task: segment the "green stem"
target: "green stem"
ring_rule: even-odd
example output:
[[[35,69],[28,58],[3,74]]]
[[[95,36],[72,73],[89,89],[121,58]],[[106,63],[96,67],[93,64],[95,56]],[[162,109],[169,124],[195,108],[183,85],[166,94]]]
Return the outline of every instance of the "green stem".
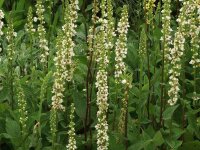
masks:
[[[9,75],[10,89],[11,103],[11,107],[13,111],[14,109],[14,83],[13,68],[13,53],[11,57],[12,57],[12,60],[9,60],[9,71],[8,69],[9,73],[8,72]],[[14,48],[13,44],[11,49],[13,50]]]
[[[126,104],[125,109],[126,107],[126,113],[125,116],[126,114],[125,119],[125,133],[124,131],[125,135],[125,150],[128,150],[128,94],[129,88],[127,85],[126,90],[127,93],[125,97]]]
[[[149,110],[151,98],[151,84],[150,69],[150,58],[149,47],[147,46],[149,46],[148,42],[149,44],[149,40],[147,37],[147,45],[146,50],[147,56],[147,60],[148,74],[149,88],[149,92],[147,102],[147,110],[148,120],[150,117],[150,112],[149,111],[151,110]],[[146,28],[148,34],[149,31],[149,26],[148,24]]]
[[[161,83],[161,91],[160,106],[160,127],[164,126],[163,125],[163,114],[164,100],[164,82],[165,78],[164,80],[165,72],[165,51],[163,47],[162,56],[162,68]],[[164,42],[165,44],[165,40],[164,38]]]
[[[142,101],[142,97],[141,99],[142,94],[142,90],[143,80],[143,61],[140,61],[140,65],[139,78],[139,92],[140,90],[139,99],[140,104]],[[139,106],[139,110],[138,117],[140,121],[142,118],[142,112],[145,112],[141,110],[143,109],[141,108],[143,107]],[[141,59],[143,59],[142,57]]]

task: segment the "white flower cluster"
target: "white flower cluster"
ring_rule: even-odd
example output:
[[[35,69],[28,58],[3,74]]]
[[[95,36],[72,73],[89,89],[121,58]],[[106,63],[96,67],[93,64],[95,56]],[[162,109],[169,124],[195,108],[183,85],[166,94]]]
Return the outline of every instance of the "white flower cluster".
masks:
[[[181,68],[181,60],[184,53],[184,47],[185,39],[188,33],[187,32],[186,27],[190,25],[190,20],[188,20],[187,16],[192,13],[195,9],[194,8],[193,2],[191,0],[183,2],[183,5],[181,9],[180,8],[180,13],[178,19],[177,18],[178,25],[179,25],[175,34],[175,36],[173,44],[174,47],[170,49],[170,54],[168,58],[170,62],[170,66],[169,75],[170,73],[169,82],[170,88],[168,92],[169,98],[168,103],[171,105],[177,104],[176,103],[178,99],[179,95],[180,94],[178,94],[180,90],[179,87],[179,79]],[[188,15],[185,15],[186,14]]]
[[[106,19],[107,15],[107,0],[101,0],[100,9],[101,7],[101,15],[102,15],[100,19]]]
[[[2,10],[0,10],[0,36],[4,35],[3,34],[2,29],[4,24],[2,20],[4,18],[4,14]]]
[[[54,141],[55,141],[57,128],[57,111],[55,109],[51,109],[50,114],[50,128],[52,136],[52,145]]]
[[[104,33],[106,38],[105,39],[106,43],[105,41],[105,49],[109,50],[108,51],[112,50],[112,48],[114,47],[113,40],[115,35],[116,37],[114,26],[113,9],[112,4],[112,0],[102,0],[101,6],[102,18],[100,18],[97,22],[101,24],[100,30],[105,32]]]
[[[144,59],[146,55],[146,52],[147,48],[146,50],[147,46],[147,37],[145,31],[145,29],[143,28],[140,35],[139,52],[138,50],[138,52],[140,59],[141,62],[145,60]]]
[[[97,15],[97,14],[99,11],[98,4],[98,0],[94,0],[93,3],[92,16],[92,20],[93,24],[97,24],[96,23],[99,18]]]
[[[33,16],[32,7],[29,7],[27,19],[27,23],[25,25],[25,30],[32,35],[34,34],[36,30],[33,25]]]
[[[78,0],[71,0],[70,3],[71,4],[66,4],[66,8],[64,20],[65,20],[65,24],[62,27],[63,34],[62,41],[61,46],[62,44],[61,50],[62,48],[62,68],[63,72],[62,75],[65,80],[70,81],[71,81],[72,77],[73,77],[74,67],[73,58],[75,54],[74,55],[74,50],[75,44],[73,40],[74,35],[75,37],[76,32],[75,30],[77,26],[76,23],[78,16],[77,11],[78,13],[79,8],[78,4]]]
[[[64,34],[68,35],[69,34],[70,36],[74,36],[76,33],[75,28],[76,30],[77,25],[76,24],[78,16],[79,4],[78,6],[79,1],[77,0],[70,0],[70,4],[68,3],[66,3],[65,17],[64,18],[65,23],[62,28],[62,29],[64,33]],[[71,28],[66,28],[69,27]]]
[[[108,92],[107,77],[107,73],[104,69],[100,69],[97,73],[96,80],[96,86],[98,90],[97,95],[97,102],[98,110],[97,114],[98,122],[96,126],[95,127],[97,130],[97,150],[107,150],[109,145],[108,140],[109,138],[107,133],[108,131],[108,127],[106,115],[108,107]]]
[[[17,101],[18,106],[19,116],[19,121],[22,128],[22,134],[25,134],[26,130],[25,132],[26,128],[26,124],[28,119],[28,115],[27,115],[28,113],[26,109],[27,109],[27,102],[26,102],[23,88],[21,86],[19,79],[17,79],[17,87],[16,85],[17,89],[17,95],[18,103]]]
[[[128,105],[129,91],[132,87],[131,83],[132,79],[131,81],[128,77],[124,77],[127,78],[122,80],[123,92],[122,105],[120,113],[118,128],[120,133],[123,134],[124,134],[126,129],[125,130],[126,125],[124,124],[126,124],[126,120],[128,116],[127,115],[128,109]]]
[[[54,2],[55,1],[50,0],[46,0],[46,1],[48,5],[49,6],[47,6],[50,11],[51,15],[52,13],[52,9]]]
[[[4,18],[4,14],[2,10],[0,10],[0,38],[3,34],[3,31],[2,30],[4,23],[2,20]],[[0,51],[1,53],[2,49],[0,46]],[[1,47],[1,42],[0,45]]]
[[[191,45],[192,57],[190,62],[189,63],[193,66],[194,70],[194,90],[192,99],[195,101],[199,100],[200,98],[199,94],[197,94],[197,90],[196,86],[197,82],[196,83],[197,77],[197,70],[200,66],[200,57],[199,48],[200,40],[199,42],[200,26],[200,3],[197,1],[195,1],[194,4],[195,7],[196,5],[196,11],[192,11],[194,12],[190,14],[190,19],[189,34],[191,38],[191,42],[190,40]]]
[[[195,92],[193,92],[193,97],[191,98],[195,101],[196,101],[200,100],[200,98],[199,94],[198,94]]]
[[[42,0],[37,0],[36,7],[37,8],[36,12],[39,22],[37,32],[38,30],[39,38],[39,48],[42,50],[41,59],[40,61],[46,65],[47,61],[47,58],[49,54],[48,42],[46,38],[46,31],[44,27],[44,22],[45,24],[44,17],[44,10],[45,12],[44,6]]]
[[[153,14],[153,10],[155,6],[155,1],[157,0],[144,0],[144,6],[143,4],[144,8],[144,9],[146,17],[146,23],[149,24],[150,24],[150,23],[152,19]]]
[[[15,33],[14,31],[12,19],[9,19],[8,22],[8,29],[6,34],[6,38],[8,42],[8,46],[7,51],[8,60],[12,62],[13,58],[15,54],[14,45],[14,39],[17,35],[16,31]]]
[[[154,6],[155,8],[155,1],[157,0],[146,0],[144,1],[145,5],[145,10],[147,10],[147,11],[153,8]]]
[[[63,96],[64,89],[65,91],[64,85],[66,80],[71,81],[73,74],[73,69],[74,71],[72,57],[74,56],[74,52],[73,50],[75,45],[73,41],[73,38],[76,32],[75,32],[77,16],[78,6],[78,2],[77,0],[75,1],[71,1],[71,5],[66,4],[65,19],[64,17],[65,23],[62,28],[62,31],[58,36],[56,47],[58,51],[56,52],[56,56],[54,59],[55,64],[56,68],[56,72],[54,74],[55,79],[54,82],[53,89],[52,93],[54,94],[52,98],[52,105],[53,109],[60,110],[64,110],[64,106],[62,105],[64,94]]]
[[[115,27],[113,26],[115,26],[114,22],[113,13],[112,0],[107,0],[107,15],[108,21],[106,26],[107,40],[106,48],[109,50],[110,50],[114,47],[113,40],[116,35],[115,31]]]
[[[120,111],[120,115],[119,120],[118,129],[121,134],[122,134],[126,133],[124,132],[125,130],[125,126],[126,114],[127,106],[127,102],[125,98],[123,98],[122,101],[122,107]]]
[[[118,24],[118,26],[117,30],[119,34],[119,36],[116,43],[115,58],[116,63],[115,66],[115,75],[116,81],[117,83],[121,82],[122,79],[121,78],[122,75],[125,74],[126,69],[124,61],[125,57],[126,59],[127,51],[127,36],[129,24],[128,19],[128,13],[127,6],[124,6],[123,10],[122,11],[122,16]]]
[[[95,26],[94,25],[89,28],[87,39],[88,47],[89,54],[90,53],[92,53],[94,49],[93,48],[94,37],[96,36],[94,36],[95,32]],[[89,57],[88,58],[89,60]]]
[[[108,22],[107,13],[108,15],[107,9],[107,5],[106,0],[102,0],[101,3],[101,10],[102,16],[103,17],[98,20],[101,25],[100,30],[97,34],[95,38],[95,47],[94,45],[95,51],[96,59],[98,67],[98,70],[96,78],[96,82],[95,84],[98,91],[97,92],[97,104],[98,108],[97,115],[97,124],[95,127],[97,131],[97,150],[107,150],[109,145],[108,139],[109,141],[108,132],[108,125],[106,116],[108,108],[108,93],[107,74],[107,69],[109,61],[108,58],[108,51],[109,46],[107,45],[107,41],[109,41],[109,39],[107,39],[107,30],[108,32],[107,26]]]
[[[62,51],[58,49],[57,56],[54,60],[56,64],[55,63],[56,67],[56,72],[54,74],[54,79],[55,77],[54,81],[52,93],[53,93],[52,100],[52,108],[56,110],[62,110],[64,111],[65,109],[63,105],[62,106],[63,101],[63,97],[64,97],[63,93],[65,89],[64,86],[65,83],[63,78],[62,75]],[[61,47],[60,46],[60,42],[56,42],[59,44],[57,44],[57,48]],[[59,38],[58,39],[59,41]]]
[[[55,94],[52,97],[52,108],[56,110],[62,110],[64,111],[65,109],[63,105],[62,106],[63,101],[63,97],[64,97],[63,93],[65,89],[64,87],[64,83],[61,73],[57,70],[54,74],[55,79],[54,81],[52,93]]]
[[[200,67],[200,58],[199,47],[200,41],[199,41],[200,25],[200,4],[197,3],[199,2],[197,2],[193,4],[197,7],[196,8],[197,11],[192,14],[191,13],[190,22],[190,28],[189,32],[191,39],[191,44],[192,48],[191,50],[193,55],[192,56],[192,60],[191,58],[190,64],[194,66],[193,67],[194,69]],[[199,17],[194,17],[197,16]]]
[[[99,11],[98,5],[98,1],[96,0],[93,1],[92,17],[92,24],[93,22],[92,26],[89,27],[88,35],[87,39],[88,47],[88,57],[87,57],[89,60],[89,56],[94,56],[92,55],[93,53],[94,47],[94,43],[96,31],[97,20],[98,22],[99,18],[97,15],[97,14]]]
[[[171,33],[172,35],[171,20],[171,0],[165,0],[163,1],[164,3],[163,8],[161,12],[162,12],[162,31],[161,31],[163,35],[161,38],[161,40],[163,43],[163,49],[165,56],[164,55],[165,59],[165,60],[167,63],[170,59],[170,47],[172,44],[172,37]]]
[[[116,43],[115,58],[116,63],[115,64],[115,77],[116,83],[120,85],[122,94],[123,95],[121,100],[122,104],[121,108],[119,121],[118,128],[120,133],[123,134],[125,133],[125,127],[127,114],[128,90],[130,86],[131,88],[131,84],[126,76],[126,66],[124,62],[125,57],[126,59],[127,51],[127,35],[129,26],[128,19],[128,9],[126,5],[124,5],[122,10],[121,17],[120,21],[119,21],[117,30],[119,34],[119,36]]]
[[[75,106],[74,108],[74,103],[72,103],[71,106],[70,121],[69,125],[69,129],[68,133],[69,137],[68,145],[66,146],[67,148],[67,150],[76,150],[77,149],[75,137],[75,129],[74,116]]]

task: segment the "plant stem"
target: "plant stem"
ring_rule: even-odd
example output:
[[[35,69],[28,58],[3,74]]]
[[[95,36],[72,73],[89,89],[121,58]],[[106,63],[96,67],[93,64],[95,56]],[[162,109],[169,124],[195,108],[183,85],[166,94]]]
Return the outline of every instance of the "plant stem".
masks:
[[[84,130],[85,142],[87,142],[87,125],[89,124],[90,143],[90,148],[92,148],[92,131],[90,126],[91,122],[91,106],[92,92],[94,80],[95,74],[95,69],[92,73],[92,67],[94,66],[95,68],[96,64],[96,63],[93,65],[93,51],[89,51],[89,60],[87,68],[88,68],[86,80],[86,102],[87,104],[85,117],[84,126]],[[85,10],[86,6],[86,0],[84,0],[83,4],[81,9],[86,19],[86,16],[87,18]],[[96,36],[95,35],[96,29],[95,21],[93,24],[92,29],[92,37]],[[87,32],[87,25],[85,22],[85,28],[86,40],[87,42],[87,37],[88,33]],[[94,37],[92,40],[92,49],[94,46]],[[95,0],[94,1],[94,5],[96,6],[97,1]],[[87,145],[85,148],[86,149],[88,149]],[[97,7],[93,8],[96,9],[96,8]],[[93,11],[96,12],[96,10]]]
[[[182,104],[183,105],[182,112],[182,129],[184,129],[185,123],[185,102],[184,101],[186,97],[186,93],[185,80],[186,79],[185,72],[185,55],[183,58],[183,76],[182,91],[182,101],[183,99]],[[182,137],[181,137],[184,142],[184,137],[182,134]]]
[[[11,57],[12,57],[11,61],[10,59],[9,62],[8,66],[9,70],[8,68],[9,81],[8,79],[10,87],[10,91],[11,101],[10,100],[12,110],[14,110],[14,82],[13,69],[13,53]],[[13,43],[11,48],[13,51],[14,48]]]
[[[86,101],[87,105],[86,109],[85,124],[84,134],[85,136],[85,142],[87,142],[87,128],[88,120],[91,120],[89,119],[87,118],[90,117],[90,110],[91,106],[90,108],[91,98],[91,94],[90,94],[92,86],[91,85],[92,80],[91,82],[92,77],[91,68],[93,60],[93,52],[91,52],[90,55],[89,63],[88,64],[88,68],[86,80]]]
[[[10,88],[11,92],[10,90],[11,98],[11,107],[13,111],[14,109],[14,94],[13,81],[13,74],[12,63],[11,61],[10,70],[10,86],[11,90]]]
[[[128,150],[128,94],[127,94],[126,95],[125,99],[126,103],[126,107],[125,105],[126,110],[125,123],[125,132],[123,133],[125,133],[124,137],[125,135],[125,150]],[[129,88],[127,85],[126,90],[126,92],[128,93]]]
[[[139,98],[140,104],[142,101],[142,97],[141,99],[142,94],[142,90],[143,80],[143,61],[140,61],[140,65],[139,76],[139,92],[140,90]],[[141,118],[142,115],[142,108],[144,108],[139,106],[139,110],[138,117],[141,121],[142,117]]]
[[[147,60],[148,74],[149,88],[149,92],[147,102],[147,110],[148,120],[150,117],[150,112],[149,111],[151,110],[149,110],[151,98],[151,84],[150,69],[150,59],[149,46],[148,48],[149,44],[149,38],[147,38],[147,45],[146,49],[147,53]],[[147,23],[146,30],[148,34],[149,31],[149,26]]]
[[[160,106],[160,127],[164,126],[163,125],[163,112],[164,98],[164,83],[165,69],[165,51],[163,47],[162,50],[163,48],[162,53],[162,68],[161,83],[161,91]],[[165,38],[164,41],[165,43]]]

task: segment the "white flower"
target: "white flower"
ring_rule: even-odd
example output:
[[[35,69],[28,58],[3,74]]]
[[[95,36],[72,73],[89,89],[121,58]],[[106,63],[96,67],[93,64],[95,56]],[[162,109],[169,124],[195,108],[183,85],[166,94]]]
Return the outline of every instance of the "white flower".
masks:
[[[74,114],[75,108],[73,103],[72,102],[71,107],[70,119],[69,128],[68,134],[69,136],[68,145],[66,146],[67,148],[67,150],[76,150],[77,149],[75,137],[75,127],[74,118]]]
[[[46,39],[46,31],[44,27],[44,22],[45,24],[44,17],[44,8],[43,1],[41,0],[37,0],[36,7],[37,8],[36,13],[38,18],[34,17],[33,21],[34,20],[35,22],[37,18],[39,20],[38,29],[37,29],[39,37],[39,48],[40,48],[42,52],[41,53],[41,60],[40,58],[41,63],[43,63],[47,68],[46,64],[47,66],[47,59],[49,54],[48,41]]]
[[[118,24],[118,26],[117,30],[119,34],[119,36],[116,43],[115,58],[116,62],[115,67],[115,73],[116,83],[117,83],[121,82],[122,78],[121,80],[121,75],[126,72],[125,64],[123,60],[124,59],[126,58],[127,50],[126,46],[127,40],[126,33],[127,35],[129,25],[128,20],[128,12],[126,8],[123,8],[123,11],[121,16],[122,16]]]
[[[172,44],[172,40],[171,36],[172,32],[171,23],[171,0],[163,0],[164,3],[162,13],[162,30],[161,30],[163,34],[163,36],[161,38],[162,41],[164,42],[163,49],[165,56],[164,55],[165,59],[165,62],[169,62],[171,58],[170,53],[170,48]],[[179,21],[179,18],[178,19]]]
[[[37,22],[38,18],[36,17],[33,18],[34,22]]]
[[[33,18],[32,7],[29,7],[27,19],[27,21],[25,25],[25,30],[29,33],[33,35],[36,30],[34,29],[33,22]]]
[[[193,21],[194,16],[193,12],[194,13],[196,9],[195,1],[186,1],[188,2],[184,2],[177,20],[178,24],[178,27],[174,38],[173,45],[174,47],[170,49],[170,54],[169,54],[171,58],[170,59],[170,75],[169,82],[170,88],[168,91],[169,98],[168,103],[171,105],[177,104],[176,103],[179,97],[179,90],[180,92],[179,85],[179,78],[181,70],[181,60],[185,50],[184,46],[185,40],[185,39],[189,34],[190,36],[190,31],[188,34],[188,30],[186,30],[188,27]],[[194,63],[194,61],[190,61],[190,63]],[[190,28],[192,27],[191,25]]]
[[[4,18],[4,14],[2,10],[0,8],[0,19],[3,19]]]
[[[4,24],[2,20],[4,18],[4,14],[2,10],[0,8],[0,36],[3,35],[2,29]]]
[[[126,84],[126,80],[124,78],[122,81],[122,84]]]
[[[17,33],[15,31],[13,34],[14,37],[17,37]]]

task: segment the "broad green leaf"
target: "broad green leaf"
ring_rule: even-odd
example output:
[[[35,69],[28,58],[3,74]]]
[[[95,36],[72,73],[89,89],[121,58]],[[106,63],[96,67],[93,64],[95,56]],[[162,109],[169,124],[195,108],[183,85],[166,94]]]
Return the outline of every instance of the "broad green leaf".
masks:
[[[156,133],[153,138],[153,143],[157,146],[161,146],[164,142],[163,136],[162,135],[160,131],[156,132]]]
[[[149,140],[145,141],[140,141],[137,143],[129,147],[128,150],[139,150],[143,149],[151,143],[152,143],[152,140]]]
[[[183,145],[177,150],[199,150],[200,148],[200,141],[190,141],[192,142],[187,142],[183,143]]]
[[[1,9],[4,2],[4,0],[0,0],[0,7]]]
[[[8,118],[6,118],[6,132],[13,138],[20,138],[20,128],[19,124],[15,121]]]
[[[25,0],[20,0],[17,2],[17,6],[16,10],[22,10],[24,8],[25,4]]]
[[[140,93],[139,89],[135,86],[134,85],[130,91],[131,93],[132,94],[137,97],[139,97]]]
[[[15,121],[10,119],[11,118],[6,118],[6,131],[9,136],[11,139],[10,139],[15,146],[16,146],[20,145],[23,139],[21,139],[21,132],[19,124]]]
[[[174,106],[170,106],[165,110],[163,114],[163,118],[164,120],[168,120],[172,118],[174,112],[178,107],[180,105],[176,105]]]
[[[86,112],[86,97],[85,99],[79,91],[75,91],[73,94],[73,98],[75,106],[75,111],[80,118],[83,119],[85,118]]]
[[[91,10],[93,7],[93,5],[91,3],[90,6],[89,4],[85,10],[86,12]]]
[[[114,150],[120,150],[125,149],[125,147],[122,141],[124,140],[122,139],[120,139],[120,140],[116,138],[117,136],[119,138],[120,135],[115,135],[113,134],[109,136],[109,142],[110,144],[109,149]]]
[[[179,148],[183,142],[184,141],[175,140],[171,139],[168,141],[169,140],[166,141],[168,145],[169,145],[171,149],[175,150]]]

